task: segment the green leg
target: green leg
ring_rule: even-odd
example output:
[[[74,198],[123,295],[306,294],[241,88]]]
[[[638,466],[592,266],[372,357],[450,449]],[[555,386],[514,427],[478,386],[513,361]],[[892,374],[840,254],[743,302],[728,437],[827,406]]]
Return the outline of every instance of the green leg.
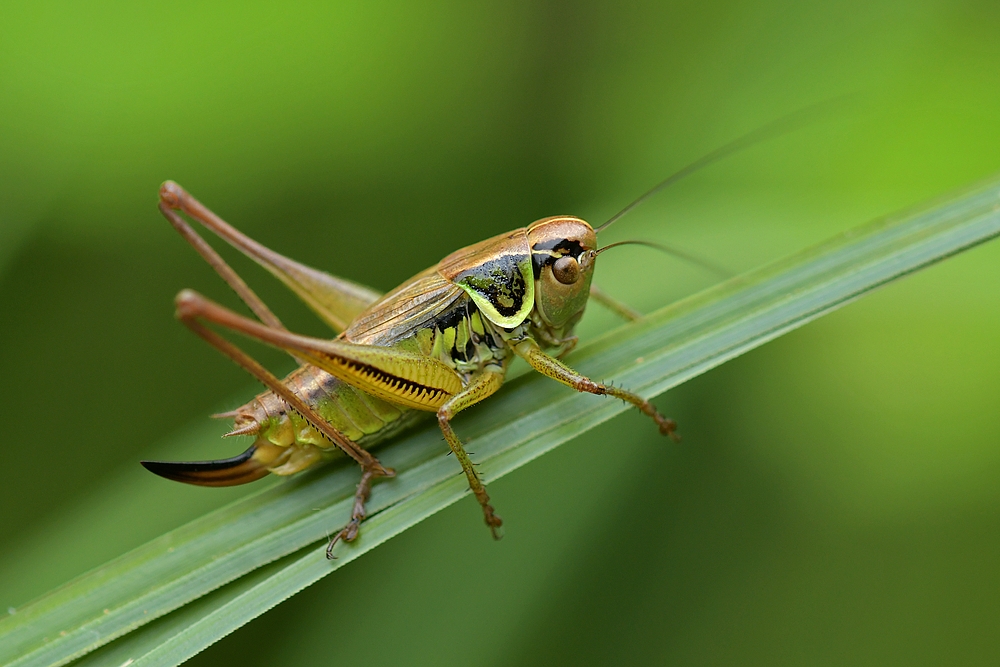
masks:
[[[661,415],[651,403],[634,393],[623,389],[598,383],[574,371],[560,361],[548,355],[540,349],[535,341],[528,339],[517,344],[514,348],[515,352],[529,363],[536,371],[556,380],[579,391],[600,395],[614,396],[633,405],[656,422],[661,433],[668,436],[676,442],[681,439],[676,433],[677,423]]]
[[[483,400],[497,391],[503,383],[505,375],[503,369],[496,367],[488,367],[479,373],[473,376],[468,385],[460,392],[447,401],[437,412],[439,424],[445,438],[461,465],[468,479],[469,486],[483,510],[485,523],[489,526],[494,539],[499,539],[503,536],[499,529],[503,522],[490,503],[490,498],[475,466],[449,422],[458,412]]]

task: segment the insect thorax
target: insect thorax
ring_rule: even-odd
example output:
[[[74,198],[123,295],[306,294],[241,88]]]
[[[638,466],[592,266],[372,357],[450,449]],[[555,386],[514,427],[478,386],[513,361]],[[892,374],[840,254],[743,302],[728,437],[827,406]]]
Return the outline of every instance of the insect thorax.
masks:
[[[497,327],[484,317],[470,297],[465,297],[435,319],[417,335],[420,345],[428,354],[441,360],[461,373],[467,375],[491,365],[504,368],[511,353],[505,341],[505,331]]]
[[[512,354],[512,344],[529,337],[534,338],[543,349],[558,348],[558,354],[572,346],[577,338],[572,334],[580,317],[575,318],[562,327],[556,328],[545,322],[535,309],[520,325],[509,329],[497,326],[484,316],[471,299],[465,298],[440,316],[428,327],[418,334],[422,346],[432,356],[437,357],[461,373],[468,375],[491,365],[505,368]]]

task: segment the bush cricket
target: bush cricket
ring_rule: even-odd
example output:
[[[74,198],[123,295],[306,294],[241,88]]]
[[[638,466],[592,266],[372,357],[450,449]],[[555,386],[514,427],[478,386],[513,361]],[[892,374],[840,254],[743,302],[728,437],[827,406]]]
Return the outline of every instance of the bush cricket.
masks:
[[[633,240],[598,247],[597,234],[666,186],[722,158],[790,128],[789,117],[762,127],[708,154],[665,179],[597,228],[572,215],[549,217],[458,250],[385,295],[286,258],[239,232],[170,180],[159,191],[159,210],[230,286],[258,319],[247,318],[188,289],[176,296],[176,315],[186,326],[260,381],[267,389],[242,407],[220,416],[235,419],[231,434],[256,437],[244,453],[229,459],[199,462],[143,461],[145,468],[168,479],[204,486],[230,486],[254,481],[270,474],[293,475],[340,451],[355,460],[362,470],[349,522],[328,542],[328,558],[337,542],[356,539],[374,480],[394,475],[369,450],[414,422],[422,413],[434,413],[447,444],[458,460],[494,538],[500,538],[502,522],[473,463],[450,422],[459,412],[484,400],[502,386],[510,360],[519,356],[538,372],[579,391],[622,399],[653,420],[661,433],[679,442],[674,421],[660,414],[652,404],[633,392],[585,378],[559,359],[576,345],[575,329],[591,296],[627,319],[640,316],[591,284],[598,255],[608,248],[628,243],[649,244],[723,274],[716,266],[668,247]],[[306,303],[338,336],[326,340],[292,333],[180,213],[208,229],[268,270]],[[281,380],[208,324],[286,351],[300,366]]]

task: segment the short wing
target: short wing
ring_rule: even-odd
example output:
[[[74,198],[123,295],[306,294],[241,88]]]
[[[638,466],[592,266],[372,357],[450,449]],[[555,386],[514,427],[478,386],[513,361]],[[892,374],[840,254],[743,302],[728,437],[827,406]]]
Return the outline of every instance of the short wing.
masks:
[[[387,346],[414,335],[420,330],[432,326],[442,316],[460,305],[469,298],[462,289],[443,277],[432,267],[415,276],[373,304],[356,318],[343,335],[343,339],[355,343],[379,346]]]

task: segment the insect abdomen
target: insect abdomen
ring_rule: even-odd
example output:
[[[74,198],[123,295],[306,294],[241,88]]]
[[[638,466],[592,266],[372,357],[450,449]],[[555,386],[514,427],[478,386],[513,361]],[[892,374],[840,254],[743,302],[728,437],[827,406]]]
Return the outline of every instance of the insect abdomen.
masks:
[[[296,370],[283,380],[293,392],[304,400],[325,420],[350,439],[366,449],[379,443],[412,423],[419,413],[397,406],[365,393],[315,367],[306,365]],[[255,435],[256,459],[266,464],[271,473],[289,475],[300,471],[325,458],[339,454],[339,449],[275,394],[264,392],[231,414],[235,415],[233,434]]]

